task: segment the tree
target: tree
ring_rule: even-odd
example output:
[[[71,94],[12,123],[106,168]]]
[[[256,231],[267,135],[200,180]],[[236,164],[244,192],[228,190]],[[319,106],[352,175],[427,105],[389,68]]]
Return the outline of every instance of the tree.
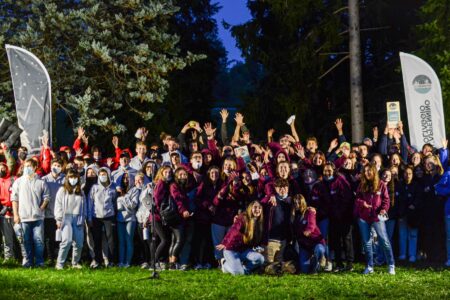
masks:
[[[446,0],[432,0],[426,2],[421,8],[421,17],[424,23],[418,26],[418,30],[419,42],[421,47],[417,54],[430,64],[436,72],[440,80],[442,90],[444,109],[446,113],[445,123],[447,132],[450,130],[450,1]]]
[[[195,120],[203,122],[209,120],[212,106],[215,101],[213,90],[217,76],[222,68],[226,67],[226,51],[218,35],[217,23],[214,16],[220,8],[217,4],[211,4],[211,0],[177,0],[176,4],[180,9],[171,20],[170,31],[180,36],[179,48],[182,54],[190,51],[205,54],[206,58],[185,69],[173,72],[169,78],[170,87],[165,102],[158,111],[160,123],[159,130],[182,128],[185,123],[190,120]]]
[[[166,96],[169,86],[168,76],[174,71],[180,70],[204,57],[185,51],[181,54],[178,46],[179,38],[176,34],[169,32],[170,21],[178,9],[171,1],[156,0],[150,1],[134,1],[116,0],[112,1],[76,0],[59,1],[55,0],[5,0],[0,5],[0,15],[2,19],[0,30],[0,42],[21,46],[36,54],[46,66],[52,80],[52,92],[58,108],[63,108],[71,114],[77,124],[88,128],[95,132],[105,132],[120,133],[138,127],[126,126],[136,120],[140,122],[150,120]],[[2,62],[0,90],[5,97],[4,101],[11,103],[13,94],[7,64]],[[1,48],[2,55],[6,58],[5,50]]]

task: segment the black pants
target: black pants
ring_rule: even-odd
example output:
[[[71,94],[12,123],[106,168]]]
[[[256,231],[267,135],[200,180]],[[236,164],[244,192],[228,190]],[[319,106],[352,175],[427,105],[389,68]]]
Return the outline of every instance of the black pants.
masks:
[[[335,261],[337,266],[342,266],[342,251],[344,250],[346,262],[349,263],[353,263],[354,259],[354,253],[352,235],[352,224],[334,220],[330,220],[330,231],[329,236],[331,249],[335,251]]]
[[[56,225],[56,220],[52,218],[45,218],[44,221],[44,237],[45,245],[44,258],[48,259],[48,260],[52,261],[56,260],[58,253],[58,244],[60,243],[55,241],[55,233],[57,228]]]
[[[156,261],[159,262],[164,258],[164,252],[169,244],[169,238],[171,238],[168,255],[177,257],[181,250],[183,244],[182,235],[182,230],[181,225],[175,226],[163,226],[161,222],[155,222],[155,231],[159,238],[160,238],[160,242],[156,250]]]
[[[154,251],[151,251],[152,243],[152,239],[151,235],[147,240],[144,240],[143,233],[143,228],[141,223],[138,223],[137,226],[139,245],[136,250],[138,250],[139,260],[139,264],[146,263],[151,264],[153,259],[153,255]]]
[[[12,217],[10,218],[4,217],[0,217],[0,221],[1,225],[0,227],[0,231],[3,237],[2,239],[4,243],[4,248],[3,246],[4,253],[3,253],[5,260],[14,258],[18,259],[20,251],[18,251],[18,245],[13,227],[14,222]]]
[[[115,233],[114,235],[115,227],[115,222],[114,217],[110,217],[106,218],[93,218],[93,228],[92,234],[93,232],[94,245],[95,259],[97,263],[101,263],[103,261],[102,248],[102,238],[103,228],[105,231],[106,237],[108,245],[108,260],[113,263],[115,255]]]
[[[201,264],[203,265],[207,263],[211,264],[214,260],[213,255],[213,247],[211,233],[211,225],[197,222],[195,224],[195,229],[193,243],[193,259],[196,264]]]

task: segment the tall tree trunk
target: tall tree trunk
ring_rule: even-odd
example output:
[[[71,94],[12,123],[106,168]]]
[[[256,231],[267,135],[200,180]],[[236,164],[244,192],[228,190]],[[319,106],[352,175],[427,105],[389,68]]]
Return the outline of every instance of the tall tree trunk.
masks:
[[[349,12],[349,41],[350,63],[350,82],[351,104],[352,135],[352,141],[360,143],[362,141],[364,134],[364,119],[363,100],[361,72],[361,59],[359,17],[359,0],[348,0]]]

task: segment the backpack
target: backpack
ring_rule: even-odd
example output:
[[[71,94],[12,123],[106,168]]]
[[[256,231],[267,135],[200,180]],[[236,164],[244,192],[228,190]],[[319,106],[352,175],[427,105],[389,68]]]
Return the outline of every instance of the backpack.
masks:
[[[164,199],[161,204],[160,209],[160,214],[163,225],[172,226],[174,226],[180,224],[181,220],[181,216],[179,214],[177,205],[174,200],[172,196],[169,195],[169,196]]]

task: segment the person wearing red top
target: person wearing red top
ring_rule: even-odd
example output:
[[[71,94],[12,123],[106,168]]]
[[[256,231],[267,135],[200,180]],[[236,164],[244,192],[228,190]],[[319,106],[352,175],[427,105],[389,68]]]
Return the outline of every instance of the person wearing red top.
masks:
[[[299,247],[299,260],[300,268],[302,273],[317,273],[321,265],[324,266],[326,261],[325,254],[326,250],[325,245],[325,241],[316,222],[316,209],[313,207],[308,207],[305,198],[300,193],[293,198],[293,212],[292,217],[293,231]]]
[[[354,213],[357,218],[364,247],[367,267],[362,274],[369,274],[373,273],[373,253],[371,233],[372,228],[376,231],[380,245],[383,249],[388,265],[388,273],[395,276],[395,265],[392,248],[386,231],[386,227],[384,221],[380,220],[378,216],[386,216],[389,209],[390,201],[387,186],[380,180],[375,164],[368,164],[362,169],[361,181],[356,194],[355,209]]]
[[[256,246],[259,247],[263,240],[264,234],[264,226],[263,209],[261,205],[258,201],[253,201],[248,206],[245,212],[239,215],[230,229],[223,239],[222,243],[216,246],[216,250],[223,251],[224,257],[222,261],[222,272],[234,275],[241,275],[248,274],[264,264],[264,256],[260,253],[254,250]]]

